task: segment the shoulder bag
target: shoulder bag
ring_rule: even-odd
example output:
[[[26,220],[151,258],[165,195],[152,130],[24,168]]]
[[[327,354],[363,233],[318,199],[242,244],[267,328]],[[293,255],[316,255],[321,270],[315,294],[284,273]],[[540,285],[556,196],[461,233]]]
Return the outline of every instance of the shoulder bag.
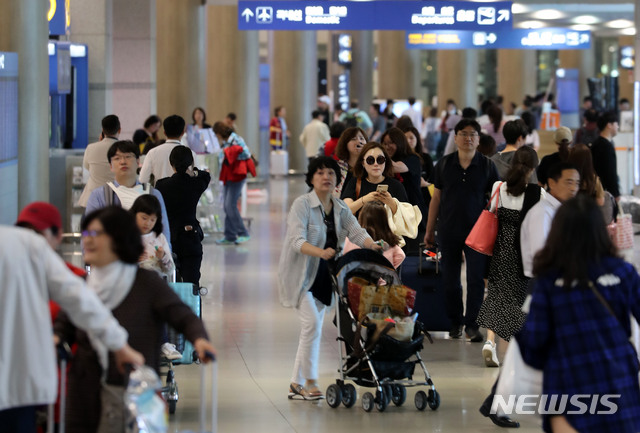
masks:
[[[492,256],[495,243],[498,231],[498,222],[497,211],[499,204],[499,193],[503,182],[501,182],[489,201],[487,208],[483,210],[480,216],[468,236],[465,242],[467,246],[476,251],[485,255]],[[496,202],[495,213],[489,210],[495,196]]]

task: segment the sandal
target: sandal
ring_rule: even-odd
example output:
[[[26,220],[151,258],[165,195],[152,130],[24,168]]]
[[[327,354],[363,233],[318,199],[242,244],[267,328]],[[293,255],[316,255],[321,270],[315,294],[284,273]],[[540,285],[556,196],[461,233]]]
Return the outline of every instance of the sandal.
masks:
[[[307,390],[304,386],[296,383],[290,383],[290,390],[288,396],[289,399],[293,399],[314,400],[324,399],[325,398],[321,391],[315,385],[312,391]]]
[[[309,384],[308,395],[308,399],[311,400],[316,400],[323,399],[325,398],[324,394],[320,390],[317,383],[312,383],[314,384]]]
[[[308,392],[302,385],[294,383],[291,383],[290,386],[289,390],[288,399],[302,399],[306,400],[307,398],[304,396],[308,395]]]

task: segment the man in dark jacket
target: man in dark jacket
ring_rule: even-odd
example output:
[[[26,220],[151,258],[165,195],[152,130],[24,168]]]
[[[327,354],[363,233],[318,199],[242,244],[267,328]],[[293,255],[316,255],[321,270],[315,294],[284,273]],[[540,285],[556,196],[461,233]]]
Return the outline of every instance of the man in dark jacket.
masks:
[[[616,201],[620,199],[615,148],[612,139],[617,135],[619,127],[617,114],[614,112],[605,112],[598,118],[597,125],[601,135],[592,143],[591,147],[594,169],[601,181],[603,188],[608,191],[615,197]]]

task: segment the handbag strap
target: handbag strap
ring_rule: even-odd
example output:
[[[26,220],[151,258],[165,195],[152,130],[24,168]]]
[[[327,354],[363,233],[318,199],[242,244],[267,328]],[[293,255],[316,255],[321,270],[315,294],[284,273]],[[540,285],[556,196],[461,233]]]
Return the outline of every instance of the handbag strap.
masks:
[[[604,297],[597,288],[593,282],[589,281],[588,284],[589,287],[596,297],[600,302],[615,319],[619,322],[619,321],[613,310],[610,305]]]
[[[501,187],[504,182],[500,182],[499,186],[491,197],[487,205],[487,210],[489,210],[491,206],[491,203],[496,196],[497,194],[496,203],[496,211],[493,213],[497,213],[497,211],[499,204],[499,194]]]
[[[360,179],[359,177],[356,182],[356,191],[355,189],[356,195],[356,200],[359,198],[361,189],[362,181],[361,177]]]

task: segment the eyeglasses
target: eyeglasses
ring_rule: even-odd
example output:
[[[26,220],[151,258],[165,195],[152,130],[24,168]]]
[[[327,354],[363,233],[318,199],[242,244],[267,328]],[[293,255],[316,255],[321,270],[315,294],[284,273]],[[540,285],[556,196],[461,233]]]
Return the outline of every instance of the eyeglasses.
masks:
[[[370,156],[366,157],[364,161],[368,165],[372,165],[377,162],[377,164],[381,165],[385,164],[386,160],[385,156],[381,155],[379,155],[376,157]]]
[[[466,132],[462,131],[457,134],[457,135],[463,138],[475,138],[479,136],[480,135],[476,132]]]
[[[105,231],[103,230],[85,230],[81,232],[81,236],[84,237],[92,237],[94,238],[101,235],[105,233]]]
[[[132,154],[126,154],[124,155],[117,155],[112,157],[110,161],[119,162],[123,160],[127,160],[128,161],[136,158],[136,156]]]

